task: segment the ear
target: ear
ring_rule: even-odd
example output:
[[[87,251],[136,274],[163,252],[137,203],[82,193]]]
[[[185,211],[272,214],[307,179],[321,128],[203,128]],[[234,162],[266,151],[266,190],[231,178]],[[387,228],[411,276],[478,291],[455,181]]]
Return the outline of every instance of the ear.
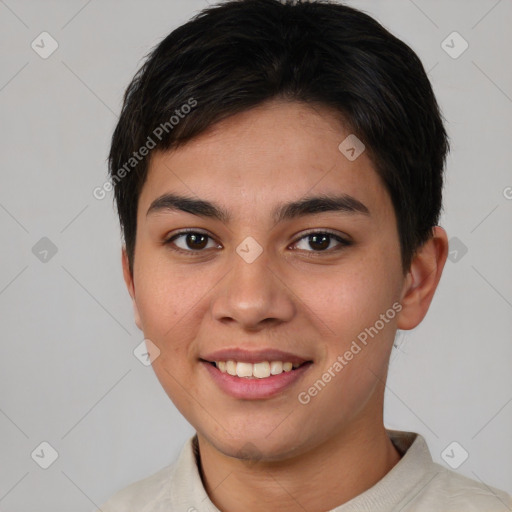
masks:
[[[135,288],[134,283],[133,276],[130,271],[128,257],[125,246],[123,246],[122,251],[122,260],[123,276],[129,293],[132,299],[134,314],[135,323],[140,330],[142,330],[140,317],[135,298]]]
[[[428,310],[441,276],[448,254],[448,241],[446,231],[437,225],[433,230],[432,237],[423,244],[417,251],[413,259],[402,290],[401,302],[402,308],[397,319],[397,328],[404,330],[414,329],[423,319]]]

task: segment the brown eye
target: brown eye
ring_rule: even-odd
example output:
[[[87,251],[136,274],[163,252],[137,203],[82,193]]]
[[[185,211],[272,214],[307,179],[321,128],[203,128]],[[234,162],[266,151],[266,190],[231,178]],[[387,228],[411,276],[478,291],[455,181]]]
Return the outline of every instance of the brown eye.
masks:
[[[304,246],[298,250],[304,250],[308,252],[332,252],[346,246],[352,245],[350,244],[352,243],[336,234],[324,231],[318,231],[314,232],[311,232],[300,238],[294,245],[297,245],[299,242],[304,241]],[[338,241],[338,246],[333,249],[329,249],[333,240]],[[312,251],[307,248],[313,249]]]
[[[175,246],[177,251],[190,253],[201,252],[208,246],[208,242],[212,238],[205,233],[197,231],[189,230],[175,234],[163,243],[167,245]],[[178,240],[179,244],[175,242]]]
[[[198,233],[199,234],[189,233],[185,235],[185,242],[188,247],[192,249],[202,249],[206,248],[208,236]]]

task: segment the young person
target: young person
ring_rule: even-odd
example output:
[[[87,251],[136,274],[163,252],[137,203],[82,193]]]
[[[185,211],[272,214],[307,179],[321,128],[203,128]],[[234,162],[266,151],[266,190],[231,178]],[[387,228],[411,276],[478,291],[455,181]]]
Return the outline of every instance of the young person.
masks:
[[[443,170],[449,145],[439,108],[422,64],[414,52],[365,13],[334,2],[289,2],[273,0],[234,0],[211,6],[167,36],[151,53],[126,91],[122,112],[112,140],[109,167],[125,243],[122,252],[123,274],[133,302],[136,324],[144,333],[153,368],[166,393],[198,433],[185,444],[177,462],[119,492],[100,508],[104,512],[209,511],[380,511],[451,512],[512,510],[512,499],[504,492],[469,479],[434,463],[423,437],[417,433],[388,430],[383,425],[383,401],[389,359],[397,329],[413,329],[427,313],[447,257],[447,234],[438,224],[442,201]]]

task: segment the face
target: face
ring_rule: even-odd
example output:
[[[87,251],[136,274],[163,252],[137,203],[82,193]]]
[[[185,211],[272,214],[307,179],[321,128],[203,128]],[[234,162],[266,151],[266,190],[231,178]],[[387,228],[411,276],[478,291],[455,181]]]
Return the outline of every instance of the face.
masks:
[[[365,151],[352,162],[337,147],[350,134],[329,110],[293,103],[271,102],[218,123],[208,132],[175,151],[155,152],[139,199],[133,280],[124,257],[125,278],[134,302],[136,324],[160,351],[152,366],[166,393],[199,434],[223,454],[236,455],[245,447],[254,445],[263,458],[280,459],[298,454],[370,422],[382,422],[382,386],[397,325],[404,284],[397,227],[391,200]],[[166,194],[212,203],[224,216],[217,217],[211,205],[171,201]],[[336,203],[304,202],[313,198],[342,198]],[[300,202],[293,209],[285,204]]]

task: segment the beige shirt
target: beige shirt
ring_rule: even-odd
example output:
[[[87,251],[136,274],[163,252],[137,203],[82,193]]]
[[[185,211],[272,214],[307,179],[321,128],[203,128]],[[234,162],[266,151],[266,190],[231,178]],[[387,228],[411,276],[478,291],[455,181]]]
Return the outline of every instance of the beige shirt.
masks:
[[[417,433],[387,430],[388,435],[402,456],[401,460],[378,482],[366,491],[329,512],[508,512],[512,512],[512,497],[504,492],[480,482],[465,477],[434,462],[423,437]],[[101,507],[101,512],[219,512],[206,493],[198,469],[198,454],[197,435],[186,442],[176,462],[118,492]]]

